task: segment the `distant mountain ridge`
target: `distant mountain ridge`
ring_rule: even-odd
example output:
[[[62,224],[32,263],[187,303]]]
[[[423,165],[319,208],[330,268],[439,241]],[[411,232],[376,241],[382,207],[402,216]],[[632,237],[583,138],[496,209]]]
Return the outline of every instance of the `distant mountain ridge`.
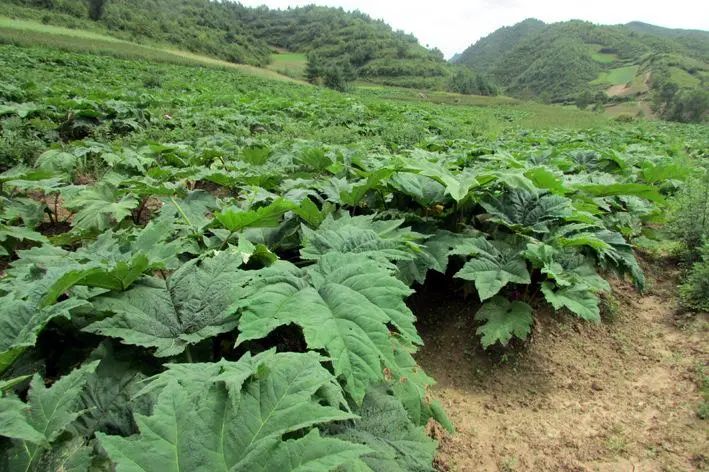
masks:
[[[670,29],[639,22],[632,22],[625,25],[598,25],[578,20],[547,24],[537,19],[527,19],[515,25],[501,28],[481,39],[462,52],[457,62],[489,76],[508,94],[525,98],[533,98],[554,102],[572,101],[579,93],[603,91],[611,95],[645,96],[653,86],[670,81],[677,84],[679,88],[705,88],[709,79],[709,31]]]

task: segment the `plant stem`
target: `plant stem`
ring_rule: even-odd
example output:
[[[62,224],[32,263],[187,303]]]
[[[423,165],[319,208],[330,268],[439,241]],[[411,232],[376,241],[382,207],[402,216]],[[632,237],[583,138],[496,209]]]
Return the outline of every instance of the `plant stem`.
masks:
[[[220,246],[219,249],[219,251],[223,250],[224,248],[228,243],[230,239],[234,234],[233,230],[232,232],[231,230],[229,234],[227,237]]]
[[[170,198],[171,201],[175,206],[183,219],[192,230],[196,233],[196,228],[194,227],[189,219],[181,207],[174,198],[172,195]]]

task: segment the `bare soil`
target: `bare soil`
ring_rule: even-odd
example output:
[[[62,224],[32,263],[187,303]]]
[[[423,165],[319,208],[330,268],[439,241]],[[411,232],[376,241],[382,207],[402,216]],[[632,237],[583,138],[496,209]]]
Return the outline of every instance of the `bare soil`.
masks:
[[[441,288],[424,288],[411,303],[419,319],[419,329],[426,343],[417,360],[438,382],[432,393],[442,402],[458,432],[443,437],[436,467],[444,471],[635,471],[640,472],[709,470],[709,422],[700,419],[696,412],[702,400],[698,369],[709,364],[709,316],[679,314],[675,300],[676,272],[672,266],[647,266],[649,289],[640,296],[627,281],[612,279],[614,297],[619,302],[617,312],[601,324],[584,323],[564,314],[538,313],[531,340],[514,350],[491,353],[480,350],[473,319],[478,303]]]

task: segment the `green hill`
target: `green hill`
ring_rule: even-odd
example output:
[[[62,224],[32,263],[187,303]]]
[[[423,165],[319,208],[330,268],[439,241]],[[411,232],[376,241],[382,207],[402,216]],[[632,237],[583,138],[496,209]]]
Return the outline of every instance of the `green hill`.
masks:
[[[545,28],[545,23],[537,19],[529,18],[513,26],[505,27],[500,28],[491,34],[481,39],[461,53],[452,61],[460,64],[469,65],[479,70],[489,72],[503,55],[509,52],[523,40],[535,33]]]
[[[107,2],[79,0],[0,0],[5,15],[38,20],[48,24],[101,31],[122,39],[141,42],[166,44],[232,62],[266,67],[271,61],[273,53],[278,50],[314,55],[325,61],[346,62],[353,75],[373,82],[422,87],[442,87],[451,70],[440,51],[428,49],[420,45],[415,37],[393,29],[388,25],[359,12],[347,12],[341,9],[311,6],[281,10],[245,7],[237,3],[205,0],[128,0]],[[103,4],[98,12],[90,8],[91,4]]]
[[[502,28],[475,43],[462,53],[457,62],[484,74],[490,75],[505,92],[514,96],[553,102],[572,102],[582,95],[597,97],[602,101],[659,100],[655,107],[662,112],[668,103],[660,97],[662,89],[669,87],[674,94],[705,94],[709,75],[709,32],[669,29],[638,22],[621,25],[598,25],[578,20],[549,24],[531,18],[510,27]]]

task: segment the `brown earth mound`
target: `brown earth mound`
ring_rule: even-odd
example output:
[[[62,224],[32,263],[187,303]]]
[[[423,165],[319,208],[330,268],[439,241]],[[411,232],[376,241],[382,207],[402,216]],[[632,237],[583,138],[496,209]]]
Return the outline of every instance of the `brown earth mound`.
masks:
[[[698,418],[696,411],[701,402],[698,371],[709,362],[708,316],[678,316],[675,298],[676,279],[671,267],[648,267],[647,273],[661,275],[663,280],[651,279],[645,295],[637,294],[629,283],[613,279],[614,296],[619,302],[618,313],[609,321],[596,325],[549,313],[537,314],[533,335],[527,345],[513,353],[491,355],[480,350],[472,318],[478,304],[438,289],[424,289],[411,302],[419,318],[419,328],[427,344],[417,359],[438,382],[433,394],[444,404],[458,432],[443,439],[437,462],[438,469],[456,471],[696,471],[709,468],[708,422]]]

